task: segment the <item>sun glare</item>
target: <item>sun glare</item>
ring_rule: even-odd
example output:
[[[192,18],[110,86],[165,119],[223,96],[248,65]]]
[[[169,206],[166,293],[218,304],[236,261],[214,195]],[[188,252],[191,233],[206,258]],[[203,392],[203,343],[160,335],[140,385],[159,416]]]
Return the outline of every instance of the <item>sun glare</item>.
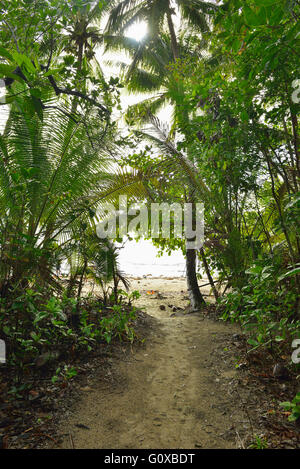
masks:
[[[136,39],[137,41],[141,41],[147,33],[147,26],[146,22],[142,21],[141,22],[137,22],[135,23],[126,30],[126,36],[129,37]]]

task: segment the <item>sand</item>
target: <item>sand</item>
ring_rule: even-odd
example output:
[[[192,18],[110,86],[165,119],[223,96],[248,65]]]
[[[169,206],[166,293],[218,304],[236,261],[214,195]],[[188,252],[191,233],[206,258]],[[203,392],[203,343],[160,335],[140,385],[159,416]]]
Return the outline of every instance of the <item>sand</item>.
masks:
[[[241,410],[237,409],[232,415],[232,399],[231,392],[227,393],[228,380],[232,380],[237,372],[232,363],[220,361],[218,349],[223,351],[225,340],[238,330],[235,326],[207,318],[205,312],[186,314],[185,309],[188,304],[185,279],[147,278],[131,279],[131,290],[140,290],[141,296],[135,304],[150,315],[151,320],[146,341],[133,349],[130,355],[114,363],[110,372],[118,377],[116,386],[108,386],[105,382],[96,379],[89,384],[89,391],[77,402],[68,418],[64,418],[60,431],[66,436],[62,447],[70,449],[70,439],[75,448],[104,448],[109,449],[142,448],[146,449],[163,448],[236,448],[237,443],[234,437],[229,436],[234,421],[242,420]],[[78,428],[78,422],[85,427]],[[206,288],[207,295],[210,288]]]

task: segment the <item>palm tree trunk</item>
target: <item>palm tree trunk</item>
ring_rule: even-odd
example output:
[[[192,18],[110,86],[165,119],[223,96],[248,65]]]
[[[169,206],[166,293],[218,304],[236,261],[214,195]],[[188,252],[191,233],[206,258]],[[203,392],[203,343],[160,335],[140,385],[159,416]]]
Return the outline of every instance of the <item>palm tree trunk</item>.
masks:
[[[197,311],[201,309],[205,305],[205,301],[200,291],[198,284],[196,273],[196,249],[187,249],[186,254],[186,273],[188,293],[190,301],[191,311]]]
[[[78,65],[77,69],[77,73],[76,75],[78,79],[80,78],[80,74],[82,70],[83,54],[84,46],[82,41],[78,44],[77,61]],[[78,98],[75,96],[73,99],[71,109],[71,115],[77,114],[76,113],[78,105]]]
[[[175,31],[174,25],[172,19],[172,15],[170,7],[170,5],[169,5],[167,13],[167,18],[168,24],[171,40],[171,44],[173,55],[174,61],[176,61],[177,60],[179,55],[178,50],[178,44]]]

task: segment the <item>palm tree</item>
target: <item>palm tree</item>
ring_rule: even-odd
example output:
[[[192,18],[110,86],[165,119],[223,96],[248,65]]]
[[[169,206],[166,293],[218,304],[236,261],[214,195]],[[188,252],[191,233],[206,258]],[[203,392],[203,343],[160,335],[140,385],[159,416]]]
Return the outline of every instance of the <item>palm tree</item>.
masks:
[[[180,83],[173,81],[168,68],[175,60],[193,56],[201,57],[201,52],[208,45],[203,37],[194,48],[193,44],[195,32],[201,35],[209,30],[210,15],[218,8],[215,4],[198,0],[177,0],[173,2],[169,0],[125,0],[120,2],[116,1],[114,6],[111,10],[104,37],[106,45],[106,50],[118,52],[123,51],[130,56],[131,62],[129,66],[123,62],[112,62],[119,66],[129,91],[135,93],[152,93],[152,97],[145,100],[128,110],[128,115],[135,119],[142,116],[147,117],[145,109],[149,109],[153,115],[170,100],[170,90],[178,88]],[[147,22],[148,32],[142,40],[138,41],[125,35],[128,27],[139,21]],[[176,11],[173,6],[177,8],[178,13],[177,17],[181,24],[179,30],[175,31],[172,16]],[[177,89],[177,93],[183,90]]]
[[[209,28],[209,14],[216,10],[216,6],[207,2],[188,0],[177,1],[176,5],[180,13],[184,31],[177,38],[172,17],[175,12],[171,0],[150,0],[146,2],[131,0],[124,0],[116,5],[111,12],[107,28],[106,44],[112,50],[126,50],[132,58],[131,66],[121,65],[126,74],[127,87],[130,91],[141,92],[156,92],[156,96],[149,98],[131,107],[126,116],[134,122],[137,117],[142,121],[149,121],[153,123],[154,114],[170,99],[171,92],[182,93],[179,83],[174,81],[168,70],[168,65],[191,52],[189,41],[188,27],[192,25],[200,32],[206,32]],[[204,301],[198,286],[196,275],[196,250],[188,249],[186,255],[186,274],[192,309],[200,309]],[[201,194],[205,185],[201,178],[195,178],[194,171],[194,165],[184,156],[177,152],[174,145],[171,151],[167,144],[167,153],[174,161],[174,157],[189,175],[187,182],[201,186]],[[124,37],[125,30],[135,22],[142,20],[147,22],[149,33],[144,40],[140,42]],[[176,114],[181,112],[175,105],[174,110],[174,122],[176,119]],[[164,146],[169,137],[164,136],[163,140]],[[155,143],[161,144],[159,136]],[[166,22],[169,35],[164,28]],[[159,126],[154,125],[156,132]],[[208,192],[206,187],[204,193]],[[199,49],[196,53],[199,55]]]
[[[121,76],[125,82],[127,90],[131,93],[142,94],[147,93],[147,97],[136,104],[129,106],[126,112],[126,117],[129,124],[133,123],[144,122],[148,121],[148,115],[154,115],[167,104],[173,104],[172,95],[180,95],[183,91],[179,82],[175,80],[169,71],[169,67],[173,60],[169,35],[164,33],[143,50],[143,56],[139,59],[138,64],[135,60],[141,47],[140,42],[132,38],[117,36],[106,36],[105,39],[107,47],[110,51],[118,53],[124,50],[131,60],[130,64],[120,61],[111,60],[107,62],[119,68]],[[201,48],[205,49],[205,40],[201,41],[199,46],[193,48],[191,37],[186,35],[179,35],[179,44],[180,56],[189,58],[194,57],[200,60],[201,56]],[[177,107],[173,105],[173,121],[176,120]]]
[[[20,98],[18,102],[18,110],[12,108],[4,134],[0,137],[0,293],[5,296],[12,285],[24,288],[30,279],[35,279],[40,283],[58,286],[55,270],[55,266],[63,248],[77,236],[82,224],[93,225],[97,219],[97,211],[100,216],[104,201],[115,201],[121,193],[128,192],[129,198],[137,193],[144,194],[141,178],[135,174],[118,171],[111,166],[111,152],[117,153],[112,145],[112,135],[110,130],[102,138],[94,139],[92,145],[87,137],[85,125],[74,122],[54,109],[44,110],[42,118],[31,112],[27,105],[27,101]],[[99,120],[94,119],[91,125],[99,124]]]
[[[142,56],[142,50],[149,44],[163,33],[166,22],[171,42],[171,48],[174,62],[179,56],[179,50],[175,25],[172,17],[176,14],[177,9],[184,26],[193,26],[197,30],[203,32],[208,31],[208,15],[216,10],[216,5],[212,3],[199,0],[125,0],[121,1],[114,1],[115,5],[111,10],[106,32],[123,35],[127,28],[136,22],[144,20],[147,24],[149,33],[147,39],[141,46],[139,53],[140,57]]]
[[[75,15],[71,15],[70,22],[71,26],[66,27],[66,34],[62,38],[60,47],[63,52],[69,53],[75,58],[76,68],[76,74],[75,79],[77,88],[86,93],[87,84],[86,73],[103,78],[103,74],[99,63],[96,58],[96,49],[103,41],[103,35],[99,32],[99,27],[101,20],[106,13],[108,8],[107,3],[98,0],[96,1],[89,1],[81,6],[77,11]],[[78,104],[78,98],[75,96],[72,101],[71,114],[75,114]]]

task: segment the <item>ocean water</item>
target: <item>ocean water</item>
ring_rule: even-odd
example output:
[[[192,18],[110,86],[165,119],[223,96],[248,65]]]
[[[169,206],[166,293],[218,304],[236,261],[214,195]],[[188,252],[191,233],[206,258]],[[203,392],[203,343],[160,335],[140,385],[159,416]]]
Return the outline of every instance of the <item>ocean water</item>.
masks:
[[[151,275],[154,277],[185,277],[185,261],[181,251],[174,251],[170,256],[167,254],[157,258],[158,250],[150,241],[141,239],[143,240],[136,241],[126,241],[125,246],[119,253],[119,264],[122,271],[128,275],[132,276],[141,277],[144,275]]]
[[[149,240],[131,241],[127,240],[125,243],[124,248],[120,249],[118,259],[120,270],[129,276],[136,277],[142,277],[145,275],[156,277],[185,277],[185,260],[181,252],[182,251],[174,251],[170,256],[166,254],[162,256],[158,257],[158,250]],[[69,266],[65,262],[60,270],[64,275],[69,273]]]

